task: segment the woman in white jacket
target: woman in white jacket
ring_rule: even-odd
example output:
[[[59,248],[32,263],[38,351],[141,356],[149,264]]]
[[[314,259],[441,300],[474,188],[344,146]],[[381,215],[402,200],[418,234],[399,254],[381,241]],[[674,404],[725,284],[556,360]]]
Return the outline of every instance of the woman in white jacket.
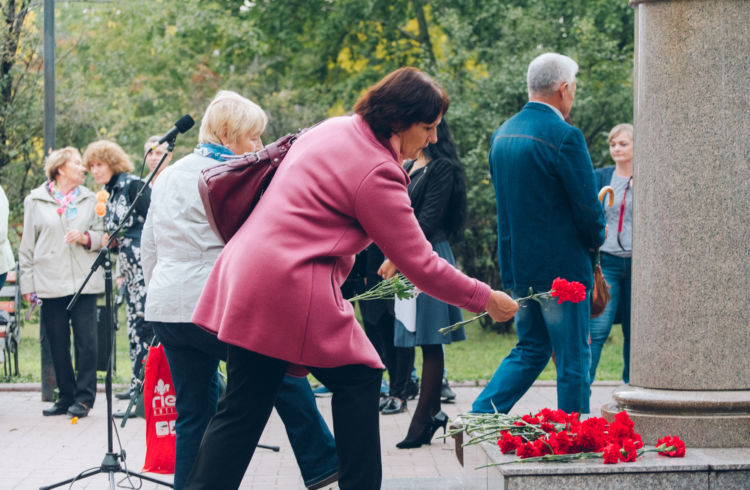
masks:
[[[211,230],[198,190],[200,171],[223,161],[222,155],[240,154],[261,149],[263,145],[260,138],[267,121],[266,114],[257,104],[232,91],[220,91],[209,105],[202,119],[198,145],[195,151],[168,167],[160,176],[153,189],[151,204],[143,230],[141,245],[142,263],[147,286],[145,319],[152,324],[157,337],[164,347],[176,393],[176,447],[174,481],[174,490],[181,490],[193,465],[206,427],[217,409],[219,381],[217,371],[219,361],[227,359],[227,346],[214,335],[191,322],[193,311],[211,270],[225,243]],[[338,480],[338,461],[333,436],[319,412],[307,379],[286,375],[281,384],[275,406],[284,424],[305,485],[309,489],[322,488]]]
[[[81,155],[75,148],[67,147],[53,152],[45,160],[45,170],[48,181],[31,191],[24,201],[24,230],[19,251],[19,261],[22,278],[21,291],[26,301],[31,301],[33,292],[41,300],[40,327],[49,339],[59,393],[58,401],[49,409],[43,410],[44,416],[68,414],[85,418],[94,403],[96,392],[96,362],[97,346],[96,323],[96,296],[104,291],[103,273],[99,271],[93,275],[72,311],[68,312],[66,307],[88,273],[101,248],[102,222],[95,214],[97,199],[93,192],[82,186],[85,170],[81,163]],[[76,365],[74,370],[70,353],[70,326],[73,330]]]

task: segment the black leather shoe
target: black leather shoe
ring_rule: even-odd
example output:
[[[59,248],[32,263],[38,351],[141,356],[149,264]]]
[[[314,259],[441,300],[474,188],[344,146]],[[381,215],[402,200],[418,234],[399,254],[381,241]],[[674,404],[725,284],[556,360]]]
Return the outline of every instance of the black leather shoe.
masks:
[[[401,413],[406,411],[407,405],[407,401],[401,399],[397,397],[389,397],[389,402],[385,405],[381,411],[382,414],[387,415]]]
[[[456,393],[450,388],[447,378],[443,378],[441,388],[441,403],[453,403],[456,397]]]
[[[403,391],[404,396],[408,399],[415,399],[419,392],[419,378],[415,381],[411,380],[407,381]]]
[[[69,405],[61,403],[58,400],[51,408],[43,410],[43,416],[51,416],[62,415],[67,413]]]
[[[130,390],[126,390],[126,391],[115,394],[115,398],[121,400],[127,400],[131,399],[131,394]]]
[[[91,408],[80,402],[76,402],[76,403],[70,406],[67,411],[68,414],[74,417],[82,418],[87,416]]]
[[[127,410],[120,410],[120,411],[113,413],[113,417],[116,418],[120,419],[125,417],[126,411]],[[130,413],[128,417],[129,418],[135,418],[136,416],[136,412],[133,408]]]

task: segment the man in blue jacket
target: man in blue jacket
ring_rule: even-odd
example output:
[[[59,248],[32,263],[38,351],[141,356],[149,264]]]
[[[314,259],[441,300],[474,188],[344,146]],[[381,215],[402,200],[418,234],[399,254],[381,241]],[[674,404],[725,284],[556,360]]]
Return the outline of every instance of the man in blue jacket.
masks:
[[[566,122],[575,95],[578,66],[570,57],[548,52],[533,60],[529,66],[527,77],[529,101],[522,110],[503,124],[493,135],[489,160],[498,214],[498,253],[503,285],[511,290],[515,298],[527,296],[530,288],[535,292],[547,292],[556,277],[583,283],[589,292],[593,286],[591,254],[604,242],[605,220],[598,198],[594,172],[582,132]],[[508,412],[530,387],[547,364],[554,349],[556,359],[558,408],[570,412],[589,413],[589,301],[559,303],[553,299],[540,303],[525,301],[514,318],[519,341],[496,371],[488,384],[472,405],[473,412]]]

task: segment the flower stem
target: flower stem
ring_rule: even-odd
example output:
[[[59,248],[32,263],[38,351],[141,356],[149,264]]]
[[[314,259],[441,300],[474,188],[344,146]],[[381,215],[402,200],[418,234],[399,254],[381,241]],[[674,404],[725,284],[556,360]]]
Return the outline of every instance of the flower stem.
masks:
[[[465,325],[481,318],[489,314],[485,312],[466,320],[455,323],[449,326],[439,329],[438,332],[444,335],[456,330]]]

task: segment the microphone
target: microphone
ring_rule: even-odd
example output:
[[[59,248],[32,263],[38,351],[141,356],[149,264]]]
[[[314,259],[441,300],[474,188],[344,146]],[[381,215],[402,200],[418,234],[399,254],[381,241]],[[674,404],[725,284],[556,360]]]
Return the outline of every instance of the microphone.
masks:
[[[177,135],[185,132],[194,126],[195,123],[193,119],[190,115],[185,114],[179,119],[177,121],[173,127],[163,136],[162,136],[154,146],[156,147],[167,141],[171,141],[175,139]]]

